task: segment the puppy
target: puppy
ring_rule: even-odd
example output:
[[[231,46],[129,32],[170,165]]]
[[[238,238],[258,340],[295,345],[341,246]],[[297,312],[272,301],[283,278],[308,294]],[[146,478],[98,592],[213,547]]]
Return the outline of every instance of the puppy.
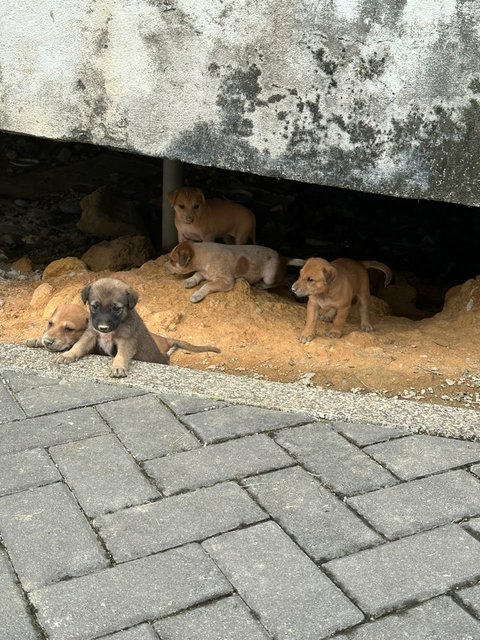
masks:
[[[46,331],[41,338],[27,340],[25,344],[29,347],[44,347],[50,351],[61,352],[70,349],[82,336],[88,325],[88,313],[84,307],[74,304],[65,304],[56,308],[52,315],[48,321]]]
[[[152,333],[152,336],[160,352],[164,353],[168,360],[170,356],[179,348],[188,352],[210,352],[221,353],[220,349],[209,345],[199,346],[180,340],[168,338]]]
[[[57,357],[57,363],[68,364],[88,354],[95,352],[113,356],[110,376],[118,378],[126,376],[131,359],[154,363],[168,364],[168,357],[161,352],[142,320],[134,308],[138,300],[137,294],[124,283],[112,278],[102,278],[83,288],[81,295],[82,301],[88,305],[90,314],[88,327],[76,344],[64,354]]]
[[[277,286],[284,280],[287,265],[301,266],[306,261],[299,259],[291,259],[281,256],[274,250],[256,245],[246,245],[240,246],[219,244],[208,242],[199,243],[189,242],[182,242],[173,249],[166,264],[166,269],[168,273],[183,274],[195,272],[193,276],[185,280],[183,284],[184,288],[191,288],[206,280],[205,284],[191,296],[190,301],[195,303],[204,299],[209,293],[221,291],[230,291],[234,286],[235,280],[241,277],[251,284],[255,284],[258,288],[265,289]]]
[[[330,263],[322,258],[310,258],[305,263],[300,272],[300,277],[292,286],[293,293],[299,297],[308,297],[306,324],[304,330],[299,339],[304,343],[312,341],[315,336],[316,325],[320,308],[324,311],[322,319],[326,321],[333,321],[333,327],[326,333],[326,337],[337,338],[341,336],[351,305],[355,298],[359,300],[361,323],[361,330],[366,331],[373,331],[369,318],[368,304],[370,295],[367,269],[380,269],[385,275],[385,287],[390,283],[392,275],[391,269],[381,262],[371,261],[363,261],[359,262],[349,259],[343,258],[335,260]]]
[[[184,187],[168,193],[168,200],[175,213],[175,225],[177,230],[179,243],[188,240],[200,242],[214,242],[218,237],[227,242],[237,244],[246,244],[249,240],[255,245],[255,232],[256,220],[252,211],[240,204],[229,201],[218,199],[206,200],[202,191],[196,188]]]

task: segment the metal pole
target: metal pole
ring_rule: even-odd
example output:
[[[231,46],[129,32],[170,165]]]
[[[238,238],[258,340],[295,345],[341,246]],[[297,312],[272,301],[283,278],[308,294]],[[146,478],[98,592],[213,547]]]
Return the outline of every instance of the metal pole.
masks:
[[[163,158],[163,181],[162,204],[162,250],[166,252],[170,251],[177,243],[177,233],[174,222],[174,212],[168,201],[167,197],[169,192],[183,186],[183,165],[181,161]]]

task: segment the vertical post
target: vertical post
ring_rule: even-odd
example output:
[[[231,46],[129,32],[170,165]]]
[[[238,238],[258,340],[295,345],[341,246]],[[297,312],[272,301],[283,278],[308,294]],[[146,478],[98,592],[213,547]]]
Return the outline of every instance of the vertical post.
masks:
[[[163,180],[162,203],[162,250],[166,252],[171,250],[177,243],[177,234],[174,222],[174,212],[168,201],[167,197],[169,192],[183,186],[183,165],[181,161],[163,158]]]

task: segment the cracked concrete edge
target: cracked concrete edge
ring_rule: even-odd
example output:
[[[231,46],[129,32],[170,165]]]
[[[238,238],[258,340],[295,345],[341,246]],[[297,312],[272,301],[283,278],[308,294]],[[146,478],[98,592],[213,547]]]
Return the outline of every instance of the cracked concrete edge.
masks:
[[[232,404],[247,404],[261,407],[306,413],[318,419],[384,426],[404,427],[413,432],[449,437],[480,440],[480,413],[474,410],[423,403],[407,400],[385,398],[374,393],[356,394],[328,390],[317,387],[306,387],[297,383],[280,383],[242,376],[234,376],[221,373],[200,371],[172,365],[168,366],[133,362],[127,379],[113,380],[109,377],[109,358],[96,356],[88,356],[69,366],[57,365],[54,361],[55,355],[40,349],[30,349],[20,345],[0,344],[0,372],[10,370],[21,370],[67,381],[86,379],[104,383],[123,384],[151,392],[201,396],[225,401]]]

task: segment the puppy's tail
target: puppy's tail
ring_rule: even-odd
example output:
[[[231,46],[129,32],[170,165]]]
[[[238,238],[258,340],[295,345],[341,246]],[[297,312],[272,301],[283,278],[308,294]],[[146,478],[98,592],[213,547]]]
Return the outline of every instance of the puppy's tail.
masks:
[[[385,275],[385,287],[389,285],[392,279],[392,272],[390,268],[385,264],[378,261],[365,261],[360,261],[365,267],[367,269],[376,269],[382,271]]]
[[[220,349],[209,345],[199,346],[186,342],[180,340],[170,339],[167,338],[168,346],[168,354],[169,356],[173,353],[178,349],[182,349],[188,352],[210,352],[221,353]]]
[[[299,259],[287,258],[287,265],[295,266],[299,266],[300,267],[304,265],[306,261],[307,260],[301,259]]]

